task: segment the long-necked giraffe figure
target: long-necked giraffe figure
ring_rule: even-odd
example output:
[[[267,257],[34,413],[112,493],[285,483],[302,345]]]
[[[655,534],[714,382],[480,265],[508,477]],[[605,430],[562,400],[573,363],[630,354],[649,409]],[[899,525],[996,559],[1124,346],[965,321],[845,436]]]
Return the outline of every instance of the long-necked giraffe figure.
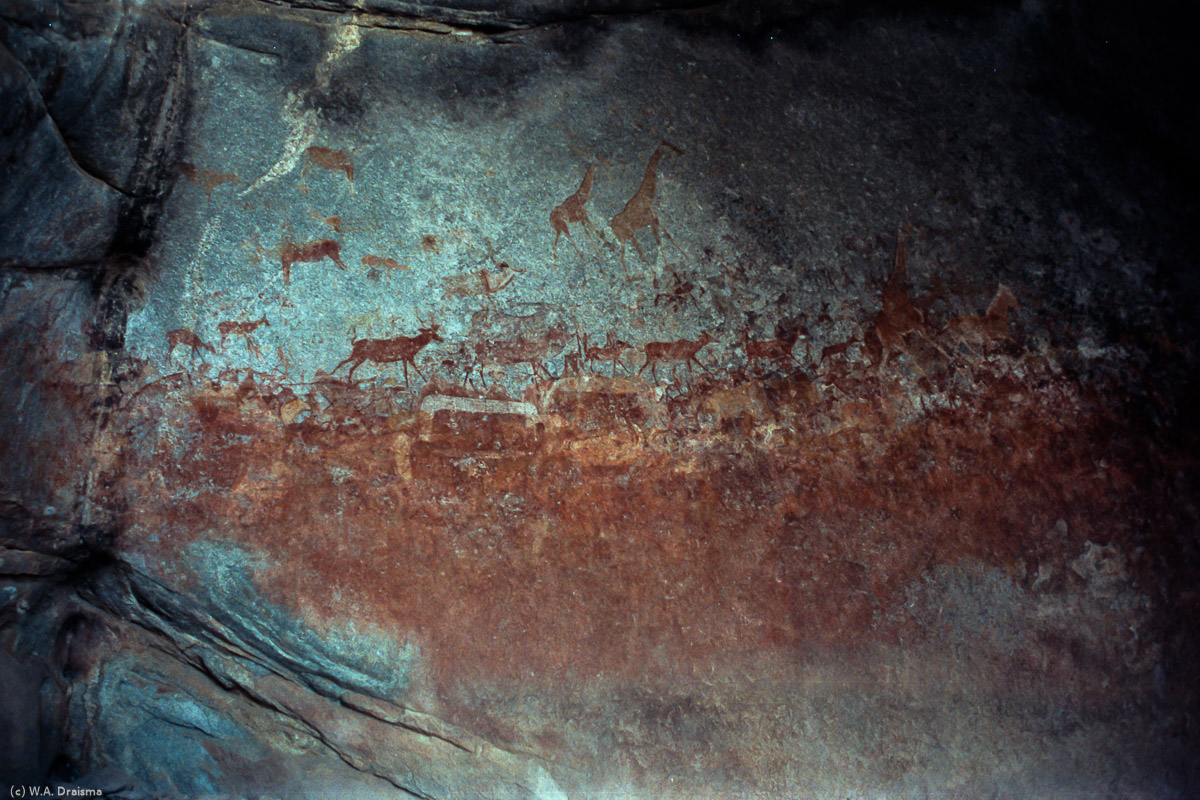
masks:
[[[666,151],[672,151],[677,155],[683,154],[681,150],[664,140],[650,157],[640,186],[624,207],[610,222],[610,228],[621,246],[620,255],[622,265],[625,266],[625,249],[627,243],[632,243],[644,263],[649,263],[635,237],[636,232],[649,226],[660,249],[662,245],[660,233],[665,234],[672,244],[683,253],[671,235],[661,226],[653,207],[656,185],[656,171],[659,162]]]
[[[549,222],[556,235],[553,246],[554,258],[557,262],[557,247],[560,237],[565,234],[582,259],[583,255],[574,240],[569,228],[569,223],[582,223],[586,235],[598,235],[598,231],[588,217],[585,206],[590,198],[594,176],[595,164],[589,166],[578,189],[550,212]]]
[[[911,298],[907,266],[907,253],[905,245],[905,226],[898,230],[893,269],[882,292],[882,306],[863,342],[865,350],[871,357],[881,376],[884,367],[898,352],[913,356],[904,339],[910,334],[917,334],[948,358],[948,354],[927,333],[927,316],[924,309]],[[919,372],[924,372],[919,363],[913,361]]]

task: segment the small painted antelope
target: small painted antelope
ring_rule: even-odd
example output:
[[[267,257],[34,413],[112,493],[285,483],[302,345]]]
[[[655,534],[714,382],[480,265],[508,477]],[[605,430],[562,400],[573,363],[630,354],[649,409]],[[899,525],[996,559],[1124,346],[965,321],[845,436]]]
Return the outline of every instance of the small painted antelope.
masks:
[[[753,341],[749,339],[748,331],[743,331],[743,342],[746,353],[748,367],[761,360],[773,361],[782,367],[789,360],[799,366],[800,362],[792,355],[792,350],[803,332],[802,327],[794,327],[786,337],[762,341]]]
[[[681,340],[670,342],[650,342],[645,345],[644,349],[646,361],[638,373],[639,377],[647,367],[651,367],[652,377],[657,383],[655,367],[659,362],[684,362],[691,376],[690,364],[694,362],[703,370],[707,371],[704,367],[696,358],[698,351],[705,346],[715,340],[708,332],[703,332],[697,341]]]
[[[285,283],[290,283],[290,272],[292,264],[300,262],[318,262],[328,256],[341,270],[346,270],[347,266],[340,258],[340,246],[338,242],[330,239],[321,239],[300,244],[288,241],[283,242],[280,247],[280,257]]]
[[[1016,297],[1006,285],[999,284],[997,290],[983,316],[964,316],[953,319],[938,335],[938,339],[949,340],[952,348],[964,345],[969,348],[973,345],[982,347],[995,340],[1008,338],[1009,313],[1013,308],[1020,307]]]
[[[603,361],[609,361],[613,364],[612,373],[614,378],[617,365],[621,364],[623,370],[628,371],[621,362],[621,358],[625,350],[629,349],[633,346],[617,338],[614,332],[610,330],[607,335],[605,347],[595,346],[589,346],[587,333],[583,334],[583,348],[586,362]]]
[[[215,353],[215,349],[187,328],[170,330],[166,334],[168,345],[168,359],[172,354],[177,345],[191,346],[193,359],[199,353],[203,359],[202,351],[207,350],[211,353]]]
[[[219,346],[224,350],[226,338],[231,334],[243,335],[247,343],[247,348],[253,352],[258,350],[250,338],[250,334],[263,325],[270,326],[264,314],[261,319],[252,321],[223,321],[219,323],[218,328],[220,335]]]
[[[402,362],[404,370],[405,385],[408,386],[407,366],[411,365],[420,377],[425,378],[415,363],[415,356],[432,341],[442,342],[442,338],[438,334],[438,325],[433,325],[428,328],[420,328],[417,336],[411,337],[400,336],[387,339],[360,339],[352,341],[352,353],[334,368],[333,374],[348,362],[352,364],[348,376],[352,380],[355,369],[367,361],[379,364]]]

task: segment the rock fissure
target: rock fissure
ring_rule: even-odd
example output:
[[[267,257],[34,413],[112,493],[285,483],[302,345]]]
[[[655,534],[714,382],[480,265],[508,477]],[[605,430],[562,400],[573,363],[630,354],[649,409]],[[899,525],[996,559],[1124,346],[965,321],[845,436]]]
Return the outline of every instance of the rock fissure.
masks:
[[[465,732],[451,733],[448,723],[362,695],[353,700],[322,697],[294,675],[268,661],[253,660],[262,671],[255,675],[236,663],[247,656],[236,648],[220,652],[225,646],[219,642],[204,643],[179,629],[179,621],[164,613],[157,603],[143,604],[143,613],[135,613],[115,599],[117,595],[138,596],[127,564],[116,570],[128,592],[111,587],[81,593],[95,609],[110,618],[113,630],[134,623],[153,638],[140,646],[150,647],[190,670],[197,670],[212,679],[224,692],[233,692],[257,705],[286,715],[304,726],[337,756],[358,770],[367,771],[414,795],[434,798],[459,796],[457,772],[474,774],[473,782],[493,780],[485,776],[495,771],[501,786],[509,781],[503,774],[513,769],[524,769],[522,761],[489,744],[464,745]],[[471,761],[445,774],[422,764],[421,747],[406,743],[408,737],[443,743]],[[149,704],[145,705],[147,714],[177,728],[191,728],[211,738],[230,735],[181,714],[186,706]],[[401,736],[392,746],[413,754],[414,762],[394,753],[391,760],[368,756],[373,747],[366,742],[395,737],[372,725],[385,724]],[[193,705],[214,699],[192,685],[191,689],[159,687],[158,692],[184,691]],[[159,685],[166,678],[138,670],[142,683]],[[554,797],[528,788],[512,797]],[[434,789],[421,788],[424,780]],[[367,730],[353,732],[365,725]]]
[[[0,43],[3,53],[3,66],[16,64],[24,75],[27,89],[36,100],[38,119],[46,120],[56,140],[64,150],[71,165],[87,178],[103,185],[114,192],[126,198],[132,197],[132,193],[110,178],[105,176],[95,169],[89,168],[72,148],[70,143],[64,135],[58,122],[50,112],[36,82],[25,66],[7,47]]]
[[[686,13],[712,10],[731,5],[727,0],[696,2],[692,0],[676,0],[672,2],[643,2],[563,3],[564,10],[555,9],[549,4],[525,4],[525,14],[518,14],[515,4],[497,4],[495,10],[474,10],[463,7],[425,3],[393,2],[377,2],[364,7],[314,0],[255,0],[264,4],[334,14],[346,17],[354,24],[383,28],[402,27],[437,34],[464,35],[475,34],[490,38],[551,25],[570,24],[592,19],[625,19],[661,13]]]

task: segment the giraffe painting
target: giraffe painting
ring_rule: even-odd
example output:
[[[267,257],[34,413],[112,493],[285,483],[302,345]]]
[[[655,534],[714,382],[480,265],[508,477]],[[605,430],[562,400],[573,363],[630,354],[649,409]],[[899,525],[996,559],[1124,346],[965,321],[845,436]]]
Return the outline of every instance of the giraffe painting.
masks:
[[[646,227],[650,228],[660,248],[662,244],[660,233],[664,235],[682,252],[670,234],[663,228],[653,208],[656,186],[656,173],[658,164],[664,154],[670,151],[677,155],[683,153],[678,148],[664,141],[652,154],[647,165],[641,184],[622,210],[610,220],[610,228],[621,246],[620,256],[622,265],[625,265],[625,253],[626,245],[631,243],[644,263],[649,263],[635,236],[638,231]]]
[[[583,255],[576,244],[569,228],[569,223],[582,223],[585,233],[589,236],[598,233],[586,213],[585,205],[590,198],[595,169],[595,165],[590,165],[587,170],[579,188],[559,205],[551,211],[549,218],[551,226],[555,233],[553,249],[555,261],[557,262],[557,247],[560,237],[565,234],[582,259]]]

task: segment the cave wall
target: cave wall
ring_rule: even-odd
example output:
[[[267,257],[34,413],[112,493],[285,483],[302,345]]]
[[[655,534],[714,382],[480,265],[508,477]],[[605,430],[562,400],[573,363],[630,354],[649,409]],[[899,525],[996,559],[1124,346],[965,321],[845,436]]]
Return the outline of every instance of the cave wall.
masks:
[[[6,784],[58,783],[118,796],[471,797],[1182,796],[1196,789],[1192,618],[1196,614],[1191,287],[1194,209],[1158,150],[1063,94],[1079,80],[1047,52],[1077,6],[995,4],[966,13],[935,6],[576,3],[512,5],[11,2],[0,15],[4,152],[0,239],[0,456],[0,629]]]

